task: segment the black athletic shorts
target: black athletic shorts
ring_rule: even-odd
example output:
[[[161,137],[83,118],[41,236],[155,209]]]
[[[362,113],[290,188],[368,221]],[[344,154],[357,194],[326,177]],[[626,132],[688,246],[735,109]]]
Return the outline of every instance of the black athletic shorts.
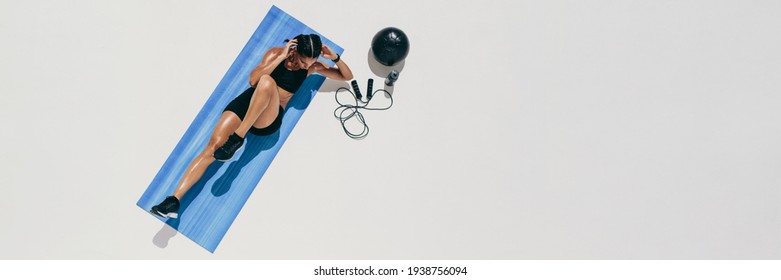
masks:
[[[256,88],[249,88],[241,94],[228,104],[228,105],[223,112],[228,111],[234,112],[242,121],[246,114],[250,104],[252,96]],[[282,119],[284,113],[284,109],[280,106],[278,114],[275,120],[268,127],[262,128],[251,127],[248,132],[257,135],[262,136],[269,135],[277,131],[281,127]]]

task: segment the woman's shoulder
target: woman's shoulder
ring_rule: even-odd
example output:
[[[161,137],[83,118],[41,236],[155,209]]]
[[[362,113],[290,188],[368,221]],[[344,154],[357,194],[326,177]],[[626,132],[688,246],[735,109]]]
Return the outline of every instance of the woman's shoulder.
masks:
[[[324,64],[320,61],[318,60],[312,64],[312,66],[307,69],[307,76],[322,70],[328,68],[328,66]]]
[[[275,58],[283,54],[283,47],[272,47],[266,52],[265,57],[271,57]]]

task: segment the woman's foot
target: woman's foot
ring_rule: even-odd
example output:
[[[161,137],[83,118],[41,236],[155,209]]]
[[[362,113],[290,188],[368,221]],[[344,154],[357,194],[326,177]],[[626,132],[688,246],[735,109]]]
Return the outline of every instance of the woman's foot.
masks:
[[[223,145],[215,151],[213,155],[215,159],[222,161],[226,161],[232,159],[233,155],[243,146],[244,138],[240,137],[234,132]]]
[[[177,198],[173,196],[168,196],[164,201],[157,205],[151,208],[150,212],[154,214],[162,217],[173,218],[178,218],[178,211],[180,206],[180,202]]]

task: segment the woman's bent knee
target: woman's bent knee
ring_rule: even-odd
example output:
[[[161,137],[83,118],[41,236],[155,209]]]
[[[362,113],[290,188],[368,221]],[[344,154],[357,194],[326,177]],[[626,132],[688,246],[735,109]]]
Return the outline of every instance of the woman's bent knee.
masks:
[[[265,90],[270,89],[276,89],[276,83],[273,78],[269,75],[265,74],[261,76],[256,88]]]

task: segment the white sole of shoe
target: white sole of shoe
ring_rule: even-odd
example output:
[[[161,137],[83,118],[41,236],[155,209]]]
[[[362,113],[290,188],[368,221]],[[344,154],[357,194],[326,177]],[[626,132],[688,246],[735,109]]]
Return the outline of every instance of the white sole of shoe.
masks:
[[[164,214],[158,211],[153,211],[155,210],[151,211],[154,214],[162,217],[173,218],[175,219],[178,218],[178,213],[170,213]]]

